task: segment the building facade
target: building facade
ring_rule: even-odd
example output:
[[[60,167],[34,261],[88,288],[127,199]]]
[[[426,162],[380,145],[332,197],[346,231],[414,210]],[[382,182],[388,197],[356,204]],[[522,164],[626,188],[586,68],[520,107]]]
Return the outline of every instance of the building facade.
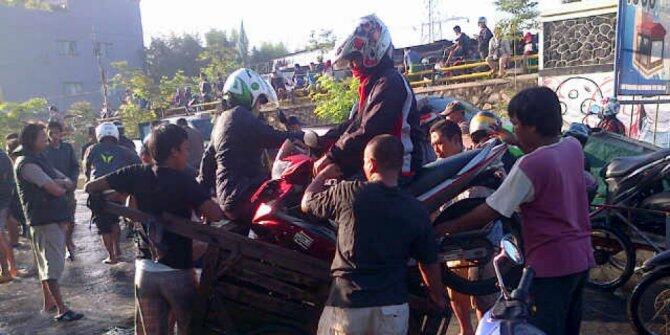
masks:
[[[96,109],[102,106],[103,96],[101,67],[109,80],[114,75],[110,63],[125,60],[132,68],[142,68],[144,59],[143,38],[139,0],[50,0],[49,4],[57,1],[63,4],[55,10],[40,10],[0,5],[0,101],[22,101],[35,97],[43,97],[63,111],[75,102],[88,100]],[[119,92],[110,92],[109,101],[113,107],[119,104]]]

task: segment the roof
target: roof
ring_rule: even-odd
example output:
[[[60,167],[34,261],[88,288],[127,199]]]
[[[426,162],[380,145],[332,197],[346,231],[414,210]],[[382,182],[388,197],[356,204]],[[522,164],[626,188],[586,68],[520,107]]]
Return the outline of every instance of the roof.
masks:
[[[666,30],[660,23],[656,23],[651,21],[646,21],[638,25],[637,28],[639,32],[652,38],[664,38],[666,34]]]

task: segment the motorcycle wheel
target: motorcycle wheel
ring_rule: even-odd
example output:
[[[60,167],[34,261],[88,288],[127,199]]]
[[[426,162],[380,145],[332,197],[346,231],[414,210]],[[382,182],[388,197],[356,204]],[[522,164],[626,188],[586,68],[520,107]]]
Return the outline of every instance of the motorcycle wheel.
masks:
[[[670,269],[666,268],[660,270],[654,271],[644,277],[634,289],[628,304],[628,315],[629,319],[637,333],[645,335],[666,334],[670,333]]]
[[[592,224],[592,230],[591,234],[592,244],[596,266],[590,270],[589,276],[588,287],[602,291],[612,291],[626,283],[633,274],[636,260],[635,250],[629,237],[619,229],[601,221],[597,221]]]
[[[478,246],[488,249],[482,263],[487,266],[491,267],[487,278],[471,279],[459,273],[456,268],[451,268],[446,264],[442,264],[442,281],[445,286],[458,292],[468,295],[473,295],[478,296],[499,293],[498,281],[492,269],[493,265],[493,259],[499,250],[498,245],[493,245],[488,241],[484,239],[474,239],[470,241],[469,247]],[[485,198],[469,198],[459,201],[452,205],[436,219],[436,222],[442,222],[446,220],[452,220],[470,211],[479,205],[485,202]],[[522,270],[522,266],[517,266],[509,261],[503,261],[501,271],[507,287],[515,288],[521,276]],[[518,245],[523,249],[523,244],[519,219],[516,215],[509,219],[503,219],[503,234],[512,234]]]

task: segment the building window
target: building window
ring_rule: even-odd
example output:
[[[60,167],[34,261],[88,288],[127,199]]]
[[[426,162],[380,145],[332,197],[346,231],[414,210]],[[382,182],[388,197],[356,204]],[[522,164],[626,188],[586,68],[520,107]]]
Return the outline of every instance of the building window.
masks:
[[[63,87],[64,95],[68,96],[72,96],[79,95],[83,93],[83,84],[80,82],[65,82],[64,84],[63,82]]]
[[[94,54],[98,55],[98,52],[101,57],[109,57],[112,55],[113,47],[113,43],[97,42],[94,45]]]
[[[70,41],[62,40],[57,42],[59,54],[65,56],[75,56],[78,54],[77,43],[76,41]]]

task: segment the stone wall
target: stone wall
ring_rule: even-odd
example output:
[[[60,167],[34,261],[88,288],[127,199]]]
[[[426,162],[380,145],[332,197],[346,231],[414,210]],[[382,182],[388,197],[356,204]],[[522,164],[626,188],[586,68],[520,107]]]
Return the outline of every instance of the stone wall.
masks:
[[[544,59],[543,63],[544,69],[562,68],[566,67],[613,64],[615,52],[616,12],[598,15],[547,22],[543,23],[544,41]]]
[[[532,74],[502,79],[498,79],[486,80],[468,83],[447,85],[424,88],[416,88],[414,90],[418,100],[423,96],[445,96],[457,98],[471,103],[481,109],[486,110],[492,110],[504,116],[507,105],[512,97],[519,91],[528,87],[537,86],[538,78],[536,74]],[[283,107],[282,110],[287,116],[296,115],[307,126],[317,126],[324,125],[324,122],[318,119],[313,112],[315,105],[307,104]],[[276,110],[267,110],[262,112],[268,121],[274,126],[281,128],[276,119]]]

